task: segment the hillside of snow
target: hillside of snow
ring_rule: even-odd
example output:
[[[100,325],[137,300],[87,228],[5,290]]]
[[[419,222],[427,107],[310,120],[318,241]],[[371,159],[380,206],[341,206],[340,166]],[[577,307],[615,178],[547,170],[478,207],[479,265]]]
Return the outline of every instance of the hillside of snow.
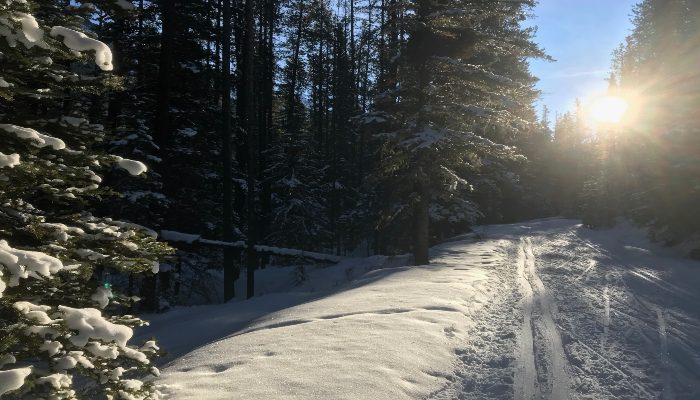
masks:
[[[152,324],[140,336],[157,336],[167,352],[158,385],[173,399],[532,399],[699,399],[700,391],[700,263],[682,259],[671,249],[661,249],[649,243],[642,232],[624,225],[613,230],[591,231],[575,220],[549,219],[520,224],[484,227],[479,241],[470,235],[434,247],[430,266],[409,267],[394,259],[350,260],[323,270],[292,290],[272,290],[252,300],[221,305],[182,308],[151,318]],[[270,278],[288,279],[289,271],[270,272]]]

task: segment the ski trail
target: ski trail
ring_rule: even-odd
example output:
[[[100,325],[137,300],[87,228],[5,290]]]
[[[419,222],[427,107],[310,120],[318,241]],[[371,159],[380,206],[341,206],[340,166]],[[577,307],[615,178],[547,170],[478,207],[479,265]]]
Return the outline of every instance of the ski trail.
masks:
[[[603,291],[604,304],[603,335],[601,341],[601,351],[605,351],[609,334],[609,326],[611,321],[610,316],[610,299],[609,288],[607,283]]]
[[[531,399],[535,398],[536,392],[536,382],[537,378],[535,362],[535,350],[533,336],[533,332],[534,328],[532,320],[533,306],[534,299],[533,290],[527,277],[525,269],[526,260],[524,240],[522,238],[518,248],[517,269],[518,281],[520,285],[523,296],[521,303],[524,315],[522,328],[518,343],[517,365],[515,373],[514,390],[514,399]]]
[[[549,364],[547,380],[550,380],[551,388],[551,399],[567,399],[569,396],[569,378],[568,373],[569,367],[564,350],[560,335],[554,320],[555,306],[553,302],[537,272],[536,261],[533,250],[531,240],[529,237],[524,240],[523,250],[525,254],[524,269],[529,282],[534,290],[544,337],[546,353],[550,358],[547,362]]]
[[[664,316],[664,311],[659,307],[655,307],[657,316],[660,346],[662,374],[663,374],[663,381],[664,389],[662,393],[662,399],[670,399],[674,398],[671,389],[672,389],[671,384],[670,365],[668,345],[668,341],[666,320]]]
[[[588,279],[588,274],[595,266],[596,268],[597,263],[596,261],[591,259],[590,261],[589,259],[589,266],[575,279],[579,280],[584,279],[584,281]]]

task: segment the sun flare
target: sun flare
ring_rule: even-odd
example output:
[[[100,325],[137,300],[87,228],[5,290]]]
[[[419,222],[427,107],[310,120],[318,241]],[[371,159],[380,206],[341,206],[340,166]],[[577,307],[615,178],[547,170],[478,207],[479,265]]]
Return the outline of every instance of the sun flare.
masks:
[[[590,117],[597,122],[601,123],[616,124],[621,122],[629,108],[629,104],[627,100],[621,97],[613,96],[605,96],[595,99],[592,103],[589,108]]]

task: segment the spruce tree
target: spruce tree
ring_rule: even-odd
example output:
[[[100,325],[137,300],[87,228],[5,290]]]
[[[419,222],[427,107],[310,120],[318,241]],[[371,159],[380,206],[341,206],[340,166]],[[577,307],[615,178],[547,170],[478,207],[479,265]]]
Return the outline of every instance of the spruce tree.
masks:
[[[0,117],[0,295],[0,396],[11,398],[85,398],[108,397],[155,398],[157,394],[152,385],[139,380],[147,373],[158,374],[148,359],[159,349],[152,340],[137,348],[129,344],[134,327],[145,323],[139,319],[122,313],[131,300],[115,291],[121,274],[152,274],[158,271],[159,259],[170,250],[157,240],[155,232],[134,223],[117,220],[98,214],[95,210],[116,193],[108,187],[101,187],[102,177],[107,172],[138,177],[148,170],[142,162],[99,152],[110,137],[108,129],[87,119],[89,113],[79,99],[119,86],[120,80],[106,72],[113,69],[111,49],[84,31],[94,8],[68,5],[64,2],[11,0],[0,3],[0,60],[2,64]],[[108,12],[122,12],[131,5],[124,1],[99,1],[92,6]]]
[[[400,28],[406,31],[406,39],[395,48],[396,75],[384,77],[389,86],[377,97],[375,111],[385,122],[380,133],[386,140],[382,148],[381,164],[376,175],[381,184],[380,195],[386,204],[384,215],[388,218],[408,224],[412,233],[412,247],[416,264],[428,263],[431,217],[448,203],[451,211],[470,219],[475,216],[474,203],[460,194],[460,190],[469,190],[474,186],[467,178],[485,177],[478,170],[491,169],[490,175],[512,180],[516,176],[507,173],[508,163],[519,158],[516,149],[507,143],[534,124],[534,114],[526,112],[535,96],[533,87],[534,81],[527,71],[527,58],[545,56],[532,42],[532,31],[520,26],[530,2],[459,1],[444,3],[417,0],[402,2],[399,14],[404,15]],[[398,5],[390,3],[388,13],[396,12]],[[394,36],[393,28],[389,25],[388,37]],[[488,177],[486,184],[499,184]]]

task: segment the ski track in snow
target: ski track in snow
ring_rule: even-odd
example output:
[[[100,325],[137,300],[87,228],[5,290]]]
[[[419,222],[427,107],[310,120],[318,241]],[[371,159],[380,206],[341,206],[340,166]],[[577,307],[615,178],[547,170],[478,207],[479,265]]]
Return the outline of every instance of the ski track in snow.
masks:
[[[535,397],[536,389],[537,375],[535,361],[535,349],[533,337],[534,326],[532,320],[534,296],[532,288],[526,270],[526,255],[525,251],[524,240],[521,239],[518,249],[517,268],[518,280],[523,297],[520,303],[523,310],[523,322],[518,344],[518,357],[517,368],[515,372],[515,381],[514,390],[515,398],[520,399],[531,399]]]
[[[672,278],[674,274],[686,273],[687,265],[669,266],[679,264],[677,260],[645,254],[631,258],[628,252],[639,248],[620,244],[633,238],[603,233],[588,234],[580,225],[555,232],[546,232],[535,240],[544,265],[540,272],[541,278],[556,298],[559,311],[557,318],[571,368],[572,390],[568,398],[623,399],[700,399],[700,377],[698,360],[700,329],[700,302],[690,289],[698,283],[697,272],[692,273],[690,282]],[[566,270],[556,269],[556,264],[573,254],[578,257]]]
[[[408,267],[364,287],[359,286],[257,321],[208,347],[221,352],[197,351],[164,369],[171,382],[189,379],[190,369],[211,380],[192,384],[236,386],[251,379],[261,382],[275,381],[279,364],[264,364],[273,357],[287,357],[289,376],[266,390],[289,399],[368,399],[371,384],[387,390],[381,399],[420,399],[443,400],[509,399],[700,400],[700,295],[700,264],[657,255],[639,246],[650,246],[631,230],[591,231],[572,220],[548,219],[522,224],[489,227],[489,236],[476,241],[460,239],[435,247],[431,266]],[[323,346],[345,356],[327,359],[335,365],[316,371],[309,360],[303,372],[296,373],[300,361],[317,356],[306,350],[308,340],[327,336],[326,326],[336,326]],[[409,367],[376,353],[378,348],[400,355],[419,353],[439,366],[438,351],[453,369],[427,368],[424,361],[416,362],[417,373],[411,376]],[[238,354],[239,362],[267,366],[258,370],[240,370],[227,376],[225,383],[214,378],[231,360],[225,353]],[[308,373],[337,373],[337,369],[347,369],[337,381],[306,379]],[[346,365],[349,358],[359,363],[357,368]],[[342,326],[360,330],[368,339]],[[266,350],[261,359],[253,349]],[[223,361],[211,360],[211,354],[216,354]],[[314,396],[298,388],[310,388]],[[433,386],[423,392],[427,381]]]
[[[525,315],[519,353],[521,358],[518,371],[522,376],[516,378],[515,397],[525,399],[542,398],[567,399],[569,390],[568,363],[562,344],[561,338],[554,320],[555,306],[551,298],[537,272],[537,267],[531,239],[528,237],[520,239],[518,270],[524,295],[523,302]],[[532,381],[536,376],[536,382]]]
[[[667,279],[664,271],[666,258],[655,259],[649,254],[628,263],[621,249],[641,251],[636,247],[619,245],[620,239],[589,239],[580,225],[556,229],[528,230],[519,235],[507,230],[502,237],[496,232],[483,243],[502,238],[506,239],[505,251],[513,256],[503,265],[494,265],[494,272],[501,278],[501,284],[511,283],[520,296],[514,301],[496,297],[486,310],[492,312],[499,309],[498,303],[505,303],[517,308],[519,325],[513,327],[516,337],[512,344],[513,363],[502,366],[513,375],[510,396],[496,395],[483,391],[484,384],[461,385],[462,392],[453,396],[434,396],[430,398],[474,399],[479,398],[548,399],[605,399],[610,400],[637,399],[692,400],[700,399],[700,299],[692,293],[693,285]],[[485,363],[465,363],[463,359],[457,369],[459,378]],[[507,323],[506,319],[496,320],[488,319],[488,323]],[[507,329],[492,327],[483,329],[490,332]],[[475,352],[478,357],[486,358],[490,356]],[[504,296],[504,292],[495,291],[494,295]],[[509,282],[509,273],[516,277]],[[469,341],[472,346],[480,341]]]

